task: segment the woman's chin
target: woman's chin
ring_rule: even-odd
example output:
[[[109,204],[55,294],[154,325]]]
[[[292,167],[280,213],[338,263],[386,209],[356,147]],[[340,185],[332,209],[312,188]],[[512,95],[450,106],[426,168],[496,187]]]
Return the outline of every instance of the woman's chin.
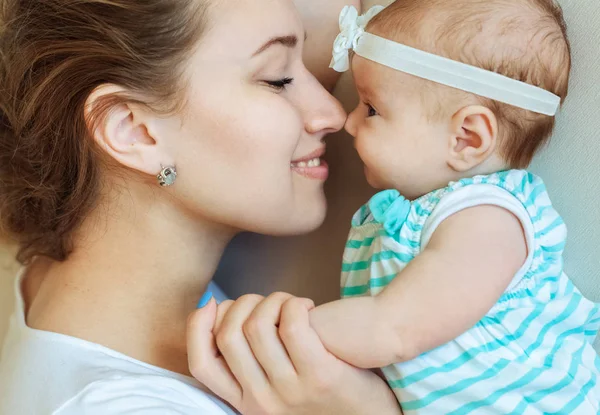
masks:
[[[322,225],[325,220],[327,211],[327,203],[324,194],[321,199],[303,207],[297,206],[296,210],[285,217],[283,217],[276,221],[273,221],[273,225],[267,229],[263,229],[260,233],[276,236],[289,236],[300,235],[310,233],[316,230]]]
[[[322,214],[316,215],[310,218],[306,218],[306,220],[301,223],[294,229],[290,229],[289,235],[298,235],[307,234],[315,231],[322,226],[325,220],[326,214],[326,209],[323,209]]]

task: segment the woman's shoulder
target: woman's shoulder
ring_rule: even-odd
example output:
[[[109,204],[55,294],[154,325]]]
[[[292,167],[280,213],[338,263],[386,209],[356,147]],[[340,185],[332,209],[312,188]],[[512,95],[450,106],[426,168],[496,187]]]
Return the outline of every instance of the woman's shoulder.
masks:
[[[85,356],[71,351],[73,360],[69,362],[69,356],[64,354],[50,354],[43,357],[29,354],[28,360],[18,359],[11,362],[4,359],[11,357],[5,354],[0,369],[0,386],[9,393],[0,405],[0,413],[50,413],[60,415],[83,414],[96,415],[114,415],[134,413],[155,414],[186,414],[233,415],[234,413],[227,405],[196,384],[182,376],[165,374],[124,362],[117,358],[109,356],[98,357],[90,354],[87,361]],[[24,344],[26,349],[30,345]]]
[[[11,321],[0,360],[0,388],[3,392],[3,398],[0,402],[0,413],[12,414],[49,413],[64,415],[69,414],[98,414],[115,415],[128,413],[161,414],[189,414],[230,415],[235,414],[229,407],[205,390],[193,378],[181,375],[141,362],[102,346],[69,336],[27,328],[19,318],[18,309]]]
[[[77,393],[60,405],[53,413],[60,415],[78,415],[83,413],[91,415],[111,415],[135,413],[170,415],[202,414],[213,415],[230,415],[235,414],[225,404],[206,392],[193,386],[172,378],[156,375],[129,375],[113,376],[98,380],[86,385]]]

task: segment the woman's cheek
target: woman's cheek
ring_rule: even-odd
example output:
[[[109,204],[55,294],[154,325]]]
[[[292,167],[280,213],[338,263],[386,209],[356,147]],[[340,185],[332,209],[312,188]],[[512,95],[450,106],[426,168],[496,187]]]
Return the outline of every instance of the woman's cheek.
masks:
[[[254,140],[254,144],[258,144],[255,140],[260,140],[261,143],[268,146],[290,146],[294,149],[304,129],[300,114],[292,104],[281,95],[273,93],[273,96],[267,96],[253,105],[246,114],[248,120],[248,124],[251,124],[252,131],[256,131]]]

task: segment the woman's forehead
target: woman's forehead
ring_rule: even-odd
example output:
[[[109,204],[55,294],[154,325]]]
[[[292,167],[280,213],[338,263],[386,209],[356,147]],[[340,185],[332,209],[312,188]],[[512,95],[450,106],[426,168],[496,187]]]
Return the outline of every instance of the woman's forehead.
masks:
[[[207,29],[202,42],[204,47],[217,51],[221,54],[226,54],[234,56],[251,58],[260,48],[273,39],[293,36],[304,39],[304,31],[301,18],[292,0],[214,0],[214,4],[210,6],[207,18],[208,22]]]

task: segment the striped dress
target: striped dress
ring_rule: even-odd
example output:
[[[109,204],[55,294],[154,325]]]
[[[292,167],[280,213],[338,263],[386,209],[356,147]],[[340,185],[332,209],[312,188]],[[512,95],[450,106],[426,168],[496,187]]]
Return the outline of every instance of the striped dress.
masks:
[[[562,255],[565,244],[566,228],[561,218],[553,208],[542,180],[526,171],[514,170],[462,180],[409,203],[395,190],[384,191],[375,196],[355,214],[344,255],[341,285],[342,297],[375,296],[424,248],[438,225],[446,218],[463,209],[479,205],[498,205],[511,211],[521,220],[527,240],[529,255],[527,261],[497,303],[475,326],[452,341],[422,355],[411,361],[388,366],[382,370],[403,408],[405,414],[449,414],[453,415],[480,414],[600,414],[600,360],[592,345],[600,325],[600,307],[583,297],[564,272]]]

